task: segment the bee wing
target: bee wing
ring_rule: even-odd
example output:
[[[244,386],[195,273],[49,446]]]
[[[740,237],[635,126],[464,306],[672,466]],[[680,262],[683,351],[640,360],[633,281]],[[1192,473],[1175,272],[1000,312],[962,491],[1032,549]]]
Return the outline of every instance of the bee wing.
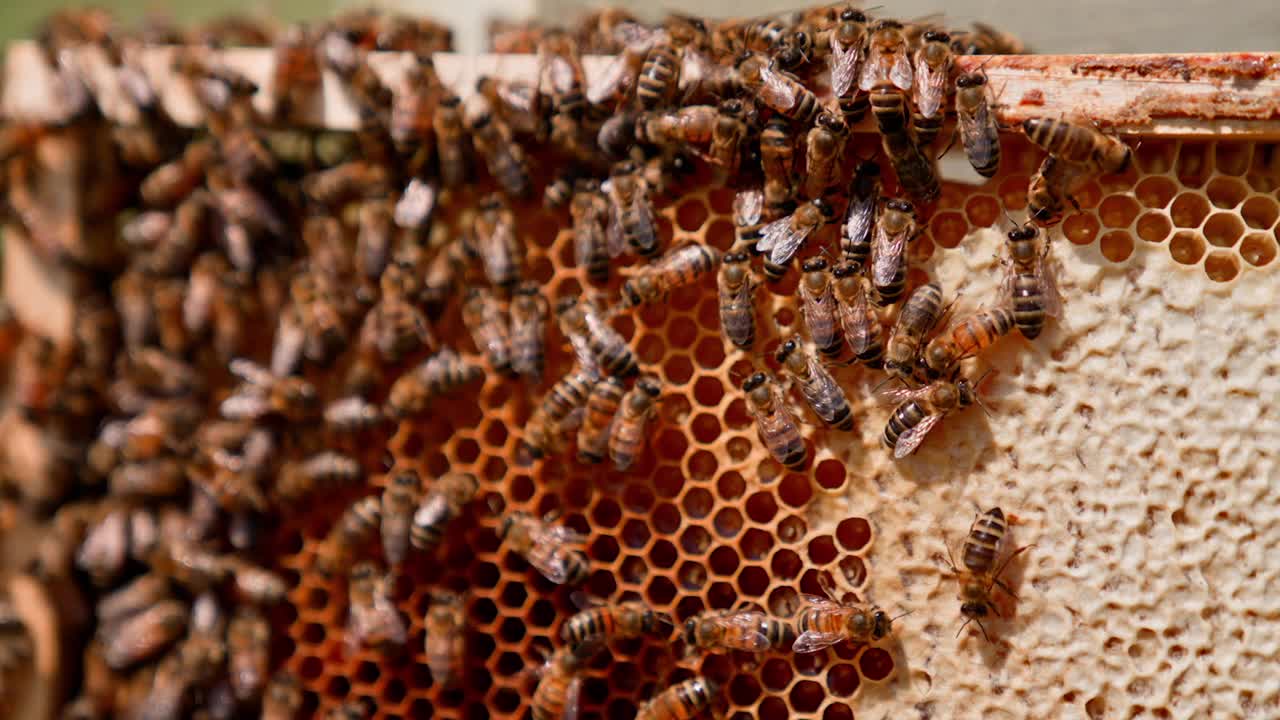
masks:
[[[858,75],[861,47],[855,43],[846,49],[834,36],[831,40],[831,53],[828,58],[830,67],[832,94],[836,97],[843,97],[853,89],[854,82]]]
[[[580,698],[583,683],[581,675],[575,675],[569,682],[565,694],[564,712],[563,716],[564,720],[578,720],[579,716]]]
[[[587,537],[569,527],[561,525],[547,526],[541,534],[540,541],[545,543],[579,545],[585,544]]]
[[[874,193],[869,196],[854,198],[849,204],[844,230],[844,238],[851,243],[856,244],[864,242],[873,230],[875,225],[876,198]]]
[[[650,28],[635,22],[624,22],[614,28],[614,38],[629,50],[635,52],[647,52],[655,42],[661,39],[665,39],[666,34],[665,30]]]
[[[888,75],[887,58],[885,54],[873,48],[868,52],[868,56],[863,62],[859,76],[859,88],[864,91],[869,92],[880,82],[882,78]]]
[[[926,396],[930,390],[930,386],[915,388],[900,385],[898,386],[888,386],[880,389],[877,393],[877,399],[886,404],[899,404]]]
[[[268,386],[273,382],[274,378],[271,373],[261,366],[250,360],[242,358],[236,358],[230,361],[228,368],[230,372],[245,382],[257,386]]]
[[[914,75],[913,68],[904,43],[889,59],[888,76],[895,86],[902,90],[912,90]]]
[[[898,270],[905,248],[907,237],[907,233],[899,233],[891,236],[887,233],[877,228],[872,248],[872,272],[873,280],[877,286],[884,285],[891,281]]]
[[[588,224],[595,221],[589,218],[582,218],[573,229],[573,244],[575,264],[580,268],[584,268],[591,262],[596,250],[595,246],[598,240],[598,232]]]
[[[769,640],[761,631],[766,616],[762,613],[753,611],[748,611],[734,614],[718,619],[717,623],[726,628],[738,631],[731,636],[736,639],[731,645],[736,649],[758,652],[763,652],[769,648]]]
[[[747,226],[757,224],[763,212],[764,199],[762,189],[754,188],[740,191],[736,194],[733,203],[734,223],[739,226]]]
[[[770,252],[769,258],[772,263],[782,265],[788,262],[807,238],[809,231],[795,228],[789,216],[770,223],[762,228],[761,239],[757,243],[757,250],[761,252]]]
[[[1062,313],[1061,295],[1056,280],[1056,269],[1047,254],[1039,261],[1037,274],[1040,285],[1040,289],[1044,297],[1046,314],[1055,318],[1061,317]]]
[[[655,222],[653,214],[653,208],[648,196],[647,184],[642,181],[637,183],[637,187],[632,199],[632,211],[639,227],[639,234],[657,236],[654,227]]]
[[[627,247],[626,237],[623,229],[620,209],[611,194],[608,210],[608,218],[606,230],[606,240],[609,257],[616,257],[624,253]]]
[[[682,53],[682,60],[679,78],[679,88],[686,99],[698,88],[701,81],[710,74],[712,66],[710,59],[705,55],[692,47],[686,47]]]
[[[838,308],[841,324],[852,351],[855,355],[859,355],[866,351],[875,336],[876,328],[872,327],[873,318],[867,311],[866,293],[860,288],[850,302],[842,302],[838,304]]]
[[[794,106],[796,99],[794,87],[787,83],[785,79],[766,65],[760,72],[762,84],[759,92],[761,98],[766,104],[777,108],[788,109]]]
[[[913,453],[923,441],[928,434],[938,423],[942,418],[943,414],[933,414],[926,417],[916,426],[899,436],[894,448],[894,459],[901,459]]]
[[[542,78],[548,82],[553,92],[560,94],[568,93],[572,90],[576,82],[576,74],[572,63],[562,55],[552,55],[544,60]]]
[[[797,637],[793,645],[793,652],[802,654],[816,652],[836,644],[845,639],[843,635],[836,633],[825,633],[809,630]]]
[[[916,74],[914,91],[917,107],[922,115],[927,118],[932,118],[937,114],[947,93],[950,63],[945,63],[941,68],[935,68],[923,60],[924,48],[916,53]]]
[[[594,81],[589,84],[586,93],[586,98],[591,104],[596,105],[603,103],[613,96],[622,85],[627,75],[628,64],[625,54],[618,54]]]
[[[559,584],[565,583],[570,576],[570,566],[567,558],[573,551],[545,542],[540,542],[535,544],[525,557],[529,564],[554,583]]]
[[[800,389],[817,414],[824,419],[834,416],[835,408],[832,404],[845,396],[843,391],[829,371],[811,356],[808,361],[811,382],[802,384]]]

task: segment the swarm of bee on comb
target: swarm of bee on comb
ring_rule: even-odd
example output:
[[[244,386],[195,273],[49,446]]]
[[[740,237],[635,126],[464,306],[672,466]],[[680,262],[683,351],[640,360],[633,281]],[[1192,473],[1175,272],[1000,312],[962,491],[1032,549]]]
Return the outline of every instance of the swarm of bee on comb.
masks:
[[[1002,292],[958,319],[940,282],[908,283],[909,252],[942,192],[936,159],[955,144],[980,176],[994,177],[1002,159],[996,100],[983,72],[958,73],[954,56],[1026,53],[1019,40],[983,24],[955,32],[839,4],[778,18],[713,21],[676,14],[652,26],[618,10],[598,10],[572,29],[495,26],[495,49],[537,55],[534,82],[485,75],[466,90],[443,83],[431,55],[450,49],[450,31],[432,21],[362,10],[312,25],[274,28],[234,17],[184,32],[156,20],[130,31],[98,11],[62,11],[38,35],[68,117],[60,126],[10,121],[0,132],[5,219],[38,257],[73,279],[74,316],[69,339],[46,339],[5,313],[0,348],[10,371],[13,422],[40,428],[45,459],[38,479],[9,478],[53,521],[25,569],[40,578],[72,581],[93,612],[82,625],[84,678],[63,717],[368,718],[376,709],[364,700],[321,701],[309,678],[282,666],[301,572],[344,592],[342,655],[420,661],[442,693],[467,688],[468,577],[436,568],[476,547],[504,548],[529,566],[529,583],[589,587],[594,570],[583,529],[554,513],[507,508],[506,475],[567,462],[642,475],[667,391],[659,372],[626,335],[627,318],[664,306],[675,293],[714,286],[726,354],[752,359],[739,389],[762,444],[783,468],[807,473],[813,454],[800,429],[806,410],[834,432],[853,429],[855,408],[833,369],[860,365],[893,407],[882,441],[896,460],[912,455],[946,419],[981,401],[983,352],[1015,330],[1033,341],[1060,309],[1048,234],[1087,179],[1127,168],[1130,148],[1094,128],[1051,117],[1026,121],[1020,130],[1048,154],[1029,187],[1028,222],[1009,228]],[[676,666],[712,653],[814,653],[842,643],[872,645],[890,640],[896,617],[823,581],[824,596],[802,594],[793,618],[745,602],[674,618],[636,597],[581,597],[547,649],[528,703],[534,718],[576,717],[586,674],[617,641],[677,648]],[[388,443],[497,388],[529,409],[514,441],[521,464],[491,477],[389,457]],[[977,518],[962,546],[961,614],[986,636],[1006,564],[1026,548],[1004,552],[1005,513],[993,507]],[[696,182],[724,187],[733,194],[733,245],[673,241],[659,211]],[[724,679],[681,671],[635,708],[640,719],[681,720],[716,709]],[[195,131],[169,117],[134,50],[173,44],[172,71],[206,118]],[[568,235],[580,293],[553,298],[526,217],[552,217]],[[300,133],[289,128],[320,95],[324,72],[341,80],[363,122],[356,133]],[[794,280],[803,327],[761,361],[755,297]],[[138,119],[133,125],[109,121],[74,56],[88,48],[101,53]],[[269,113],[252,102],[260,86],[209,51],[234,44],[273,48]],[[399,84],[388,85],[369,58],[385,50],[413,57]],[[437,579],[425,607],[405,608],[408,585],[423,571]],[[305,525],[309,552],[304,568],[276,562],[305,541],[280,529]],[[590,52],[616,56],[590,83],[581,58]],[[878,138],[866,157],[854,142],[862,123]]]

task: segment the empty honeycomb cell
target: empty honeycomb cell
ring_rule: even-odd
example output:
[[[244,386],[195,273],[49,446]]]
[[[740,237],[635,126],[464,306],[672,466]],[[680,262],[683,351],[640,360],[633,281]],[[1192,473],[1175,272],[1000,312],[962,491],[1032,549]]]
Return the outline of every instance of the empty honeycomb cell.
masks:
[[[654,491],[646,485],[634,483],[630,483],[622,491],[622,505],[628,512],[643,514],[648,512],[655,502]],[[628,527],[633,523],[638,521],[628,521]]]
[[[842,547],[849,552],[857,552],[863,549],[870,543],[872,536],[872,530],[870,524],[866,519],[859,517],[851,517],[840,522],[836,529],[836,537]]]
[[[644,521],[637,519],[631,519],[626,522],[622,528],[621,535],[624,544],[633,549],[641,549],[647,545],[651,536],[650,530],[648,526]]]
[[[772,493],[762,491],[755,493],[748,498],[745,505],[747,516],[754,522],[761,524],[766,524],[772,521],[778,510],[777,504]]]
[[[506,476],[508,468],[507,464],[502,457],[491,456],[485,461],[482,473],[483,478],[493,483],[501,482]]]
[[[809,713],[815,712],[825,698],[825,692],[819,683],[809,680],[803,680],[793,686],[789,695],[791,705],[793,710],[798,712]]]
[[[621,509],[617,502],[610,498],[601,498],[592,511],[592,525],[596,527],[607,528],[613,528],[621,521]]]
[[[670,503],[661,503],[655,509],[652,514],[651,519],[654,530],[661,534],[673,534],[680,528],[682,519],[679,509],[674,505]]]
[[[730,470],[721,474],[716,482],[717,492],[720,498],[726,501],[733,501],[738,499],[744,494],[746,487],[746,482],[742,475],[736,471]]]
[[[310,623],[304,626],[301,641],[308,644],[318,645],[324,642],[326,636],[326,632],[324,626],[316,623]]]
[[[831,693],[838,697],[848,697],[853,695],[857,690],[860,684],[860,680],[858,672],[854,665],[845,663],[839,663],[830,667],[827,673],[827,686]]]
[[[1168,218],[1158,212],[1150,211],[1143,214],[1137,221],[1136,230],[1139,237],[1148,242],[1157,243],[1165,241],[1172,230],[1172,225]]]
[[[1103,224],[1113,228],[1127,228],[1136,217],[1140,209],[1136,200],[1126,195],[1109,195],[1099,204],[1098,214]]]
[[[852,710],[847,704],[841,703],[833,703],[826,707],[823,714],[823,720],[854,720],[854,715]],[[922,717],[928,717],[928,715],[922,712]]]
[[[677,578],[684,589],[691,591],[696,591],[701,589],[705,584],[707,580],[707,570],[701,563],[693,562],[686,562],[681,565],[677,572]],[[731,573],[720,573],[723,575],[727,575]]]
[[[586,593],[591,596],[604,598],[613,597],[617,590],[617,582],[613,573],[604,567],[592,573],[585,584]]]
[[[719,437],[721,429],[719,419],[715,416],[708,413],[703,413],[694,417],[690,427],[691,433],[696,441],[703,444],[710,444]]]
[[[613,537],[606,535],[599,535],[588,548],[589,557],[594,561],[598,563],[612,563],[617,557],[619,553],[619,547],[617,542]]]
[[[737,571],[740,563],[738,555],[731,547],[725,546],[721,546],[712,552],[709,558],[709,566],[712,572],[725,577],[732,577]]]
[[[725,346],[720,336],[703,338],[694,349],[694,356],[701,368],[712,370],[717,370],[723,365],[725,358]],[[704,324],[704,327],[715,327],[713,326]]]
[[[519,692],[510,688],[500,688],[493,694],[493,703],[495,707],[499,712],[508,713],[513,713],[520,707],[522,700]],[[413,712],[411,707],[410,717],[418,718],[422,716]]]
[[[868,576],[866,565],[862,558],[856,555],[846,555],[840,559],[838,566],[842,575],[849,586],[857,588],[866,583]]]
[[[734,677],[728,686],[727,693],[731,702],[739,706],[749,706],[753,704],[759,699],[762,689],[760,683],[753,676],[740,674]]]
[[[495,587],[501,574],[498,568],[495,564],[487,562],[478,562],[471,567],[469,575],[472,586],[486,587]],[[482,606],[479,604],[473,606],[473,610],[477,610]],[[492,620],[491,616],[488,620]]]
[[[718,406],[724,394],[724,387],[719,379],[712,377],[700,377],[694,384],[693,395],[696,402],[703,407],[714,408]]]
[[[1219,247],[1233,247],[1244,233],[1244,224],[1238,216],[1228,213],[1219,212],[1211,215],[1205,223],[1202,231],[1209,244]]]
[[[350,691],[350,682],[346,677],[340,676],[330,676],[326,689],[326,694],[330,697],[337,700],[343,700]]]
[[[619,576],[625,583],[638,584],[642,583],[647,576],[648,572],[647,566],[643,558],[633,555],[628,555],[623,558],[618,570]]]
[[[666,605],[670,603],[675,596],[677,591],[675,585],[667,578],[663,576],[656,576],[651,578],[645,594],[647,599],[651,602],[660,605]]]
[[[633,344],[638,361],[646,365],[655,365],[660,362],[665,353],[665,345],[657,334],[645,333],[639,337],[637,342]]]
[[[750,560],[759,560],[764,558],[773,547],[773,540],[770,534],[760,529],[753,528],[747,531],[742,538],[739,545],[744,558]],[[741,516],[734,510],[740,528]],[[731,509],[726,507],[726,511]]]
[[[1228,282],[1235,279],[1239,272],[1239,265],[1235,255],[1231,253],[1216,250],[1205,259],[1204,268],[1206,275],[1212,280],[1219,282]]]
[[[678,557],[678,552],[674,544],[667,540],[663,539],[657,539],[650,550],[648,556],[651,563],[656,567],[667,569],[673,567]]]
[[[758,597],[763,597],[768,590],[770,582],[770,575],[764,568],[756,566],[748,566],[742,570],[737,581],[743,595]]]
[[[365,661],[358,664],[353,674],[355,679],[360,683],[365,684],[371,684],[376,682],[380,676],[380,672],[377,665],[372,662]]]
[[[713,521],[713,526],[716,532],[721,538],[730,539],[734,538],[742,530],[743,524],[743,516],[736,508],[730,507],[723,507],[717,512]]]
[[[792,507],[803,508],[808,504],[813,494],[812,484],[807,476],[795,473],[789,473],[783,479],[778,488],[778,495],[782,502]]]
[[[1171,257],[1179,263],[1190,265],[1198,264],[1200,260],[1205,254],[1206,244],[1203,238],[1196,232],[1181,231],[1174,234],[1169,246]]]
[[[691,488],[685,495],[682,505],[687,516],[694,519],[700,519],[709,515],[714,505],[714,500],[711,493],[704,488]]]
[[[1241,257],[1252,266],[1261,267],[1270,264],[1275,258],[1277,254],[1277,244],[1273,235],[1262,233],[1252,233],[1244,238],[1239,249]]]
[[[1155,175],[1168,173],[1172,169],[1178,148],[1176,142],[1168,140],[1152,139],[1141,143],[1133,150],[1137,166],[1144,172]]]
[[[794,515],[785,518],[777,525],[778,539],[785,543],[793,543],[799,541],[807,531],[807,525],[801,517]]]
[[[1211,170],[1207,144],[1201,143],[1188,143],[1181,144],[1174,170],[1178,180],[1184,187],[1197,188],[1203,185]]]
[[[760,679],[765,688],[774,693],[785,691],[789,687],[794,676],[794,672],[788,658],[773,658],[765,662],[760,674]]]
[[[500,596],[500,601],[505,607],[516,609],[522,608],[528,599],[529,596],[524,584],[520,582],[510,582],[503,586]]]
[[[861,676],[870,681],[879,682],[889,677],[894,668],[893,656],[886,650],[879,647],[867,647],[858,658],[858,666]]]
[[[970,224],[974,227],[988,227],[994,224],[1001,214],[1001,209],[997,200],[993,197],[986,195],[974,195],[965,203],[965,213]]]
[[[1248,196],[1248,189],[1242,181],[1231,178],[1217,177],[1208,183],[1205,192],[1209,200],[1215,207],[1228,210],[1236,208]]]
[[[479,444],[474,440],[469,438],[465,438],[455,443],[454,448],[454,454],[457,461],[466,464],[474,463],[480,454],[480,449]]]
[[[935,243],[939,246],[950,249],[958,246],[968,232],[968,225],[962,214],[955,212],[939,212],[930,223],[930,232]]]
[[[710,545],[711,541],[711,536],[709,532],[700,526],[695,525],[686,528],[681,535],[680,540],[680,546],[687,553],[691,555],[701,555],[705,553]]]
[[[1089,245],[1096,237],[1100,228],[1098,220],[1092,214],[1082,213],[1074,213],[1067,217],[1062,225],[1064,235],[1071,243],[1079,245]]]
[[[666,320],[670,313],[670,309],[667,303],[656,302],[640,305],[637,311],[638,324],[648,328],[658,328],[665,324]]]
[[[770,565],[775,576],[784,581],[798,577],[804,566],[802,559],[796,552],[784,548],[775,553]]]
[[[716,581],[708,588],[707,595],[707,600],[710,607],[719,610],[724,610],[735,606],[739,601],[739,592],[733,585],[726,581]]]
[[[699,285],[686,285],[672,290],[666,301],[673,310],[684,312],[693,310],[705,295]],[[686,322],[689,326],[697,328],[694,321],[687,317],[680,317],[679,320]],[[668,331],[669,338],[672,331],[669,326]],[[688,345],[676,344],[680,347],[688,347]]]
[[[663,363],[663,373],[668,383],[676,385],[682,385],[688,382],[691,378],[693,374],[693,364],[687,355],[670,355],[667,360]]]
[[[407,693],[407,689],[403,681],[398,678],[391,678],[384,686],[382,690],[380,700],[383,707],[389,706],[394,707],[404,700]]]
[[[699,450],[692,455],[689,460],[689,478],[697,482],[709,482],[717,473],[719,466],[714,454],[706,450]]]
[[[811,563],[817,565],[825,565],[835,560],[837,553],[836,545],[834,539],[829,535],[821,535],[810,540],[808,547],[808,556]]]
[[[1029,176],[1013,175],[1001,181],[997,192],[1002,206],[1008,210],[1016,210],[1024,208],[1027,203],[1027,191],[1029,183]]]
[[[1100,241],[1100,250],[1103,256],[1112,262],[1123,262],[1131,256],[1134,248],[1134,243],[1132,235],[1125,231],[1111,231],[1104,234]]]
[[[1272,227],[1280,216],[1280,207],[1275,199],[1264,196],[1256,196],[1245,202],[1240,211],[1241,217],[1250,228],[1264,230]]]
[[[834,459],[826,459],[816,464],[814,471],[814,477],[819,486],[827,490],[837,490],[846,482],[847,473],[843,463]]]
[[[674,428],[665,428],[659,432],[653,446],[654,451],[660,458],[678,461],[683,458],[688,448],[688,441],[684,433]],[[664,473],[680,472],[675,468],[665,467],[660,469],[659,473]],[[679,493],[679,488],[682,484],[682,480],[674,485],[675,493]],[[663,487],[673,487],[668,481]],[[664,494],[664,490],[658,489],[659,494]]]
[[[504,619],[500,626],[499,635],[504,641],[513,644],[519,643],[524,637],[526,633],[526,627],[519,618],[508,617]]]
[[[676,211],[676,221],[680,228],[688,232],[695,232],[700,229],[709,215],[706,205],[700,200],[689,200],[680,204]]]
[[[1214,144],[1214,168],[1219,174],[1238,176],[1244,175],[1250,167],[1252,159],[1252,144],[1240,142],[1226,142],[1220,141]]]

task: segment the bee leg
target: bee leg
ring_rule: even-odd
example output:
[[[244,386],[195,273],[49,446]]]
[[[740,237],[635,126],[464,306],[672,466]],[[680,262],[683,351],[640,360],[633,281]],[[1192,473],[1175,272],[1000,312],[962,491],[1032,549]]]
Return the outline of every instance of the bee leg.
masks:
[[[1017,596],[1000,578],[1000,577],[1011,561],[1018,555],[1024,551],[1034,547],[1034,544],[1030,544],[1021,547],[1010,553],[997,569],[993,576],[993,583],[1001,588],[1015,600],[1019,600]]]
[[[950,569],[954,573],[960,573],[954,561],[953,555],[949,545],[949,541],[945,533],[943,533],[944,547],[947,554],[947,562]]]

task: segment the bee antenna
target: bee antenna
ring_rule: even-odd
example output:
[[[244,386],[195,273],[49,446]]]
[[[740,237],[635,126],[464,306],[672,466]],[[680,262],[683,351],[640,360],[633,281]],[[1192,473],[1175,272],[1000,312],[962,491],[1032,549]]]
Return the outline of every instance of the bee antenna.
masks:
[[[912,610],[908,610],[895,616],[891,618],[891,622],[895,622],[900,619],[907,616],[911,615],[916,611]]]
[[[966,619],[962,624],[955,635],[956,638],[958,638],[967,626],[974,619],[970,618],[966,618]]]

